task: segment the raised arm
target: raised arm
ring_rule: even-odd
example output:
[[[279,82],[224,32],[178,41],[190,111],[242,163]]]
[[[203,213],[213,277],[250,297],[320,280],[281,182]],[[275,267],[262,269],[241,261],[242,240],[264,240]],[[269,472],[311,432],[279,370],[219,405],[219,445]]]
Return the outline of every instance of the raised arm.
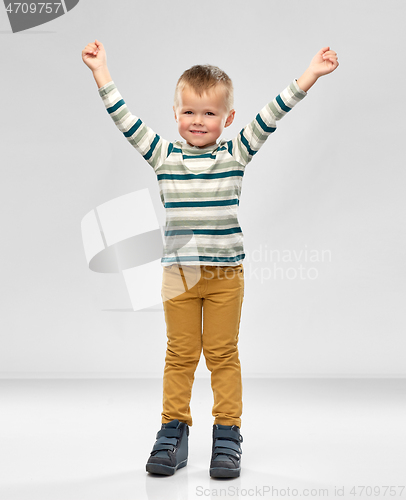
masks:
[[[155,170],[162,164],[171,148],[171,143],[163,139],[159,136],[136,116],[129,111],[111,76],[107,67],[107,59],[105,50],[103,44],[96,39],[95,42],[88,44],[82,52],[82,58],[84,62],[92,71],[95,80],[98,86],[98,90],[99,94],[102,99],[107,111],[117,127],[121,131],[128,141],[144,158]]]
[[[299,88],[295,79],[291,84],[261,110],[252,122],[242,129],[237,137],[227,143],[229,151],[242,166],[248,164],[272,132],[276,130],[277,126],[276,122],[282,118],[299,102],[308,94]]]
[[[276,121],[279,120],[307,95],[307,91],[312,87],[319,77],[330,73],[338,67],[337,53],[333,51],[327,46],[320,50],[314,57],[309,66],[300,78],[294,81],[271,102],[264,107],[252,122],[247,125],[234,140],[228,142],[228,147],[230,152],[242,165],[246,165],[260,148],[271,133],[276,130]]]

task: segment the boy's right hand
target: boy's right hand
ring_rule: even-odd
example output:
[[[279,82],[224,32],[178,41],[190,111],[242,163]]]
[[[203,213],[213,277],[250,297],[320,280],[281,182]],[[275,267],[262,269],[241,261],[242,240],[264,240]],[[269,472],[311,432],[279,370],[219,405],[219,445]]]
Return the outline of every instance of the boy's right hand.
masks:
[[[107,58],[106,53],[104,47],[102,43],[96,39],[94,43],[89,43],[82,51],[82,59],[85,64],[94,72],[102,69],[107,68]]]

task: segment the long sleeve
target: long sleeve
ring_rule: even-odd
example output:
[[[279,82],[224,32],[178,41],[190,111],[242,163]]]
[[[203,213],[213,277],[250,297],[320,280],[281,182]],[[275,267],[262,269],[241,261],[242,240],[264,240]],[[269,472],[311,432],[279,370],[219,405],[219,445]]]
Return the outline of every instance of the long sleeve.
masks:
[[[102,99],[107,111],[117,127],[121,131],[128,141],[143,157],[155,170],[161,165],[172,149],[173,145],[158,135],[139,118],[131,113],[113,81],[110,81],[98,89],[99,94]]]
[[[308,94],[300,88],[294,79],[293,82],[274,99],[265,106],[257,115],[255,119],[242,129],[237,137],[227,143],[229,151],[240,164],[245,166],[251,161],[253,157],[264,143],[271,133],[275,131],[277,126],[276,121],[282,118],[299,102]]]

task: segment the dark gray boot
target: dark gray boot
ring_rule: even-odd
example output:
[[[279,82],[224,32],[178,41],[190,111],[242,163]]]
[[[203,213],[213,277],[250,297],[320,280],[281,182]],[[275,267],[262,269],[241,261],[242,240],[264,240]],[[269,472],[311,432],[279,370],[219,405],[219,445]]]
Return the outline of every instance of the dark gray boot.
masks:
[[[215,424],[213,427],[213,437],[212,456],[210,466],[210,477],[220,477],[231,478],[240,476],[241,466],[241,457],[242,451],[240,443],[244,440],[240,433],[240,429],[237,425],[229,426]]]
[[[156,435],[156,441],[146,466],[147,472],[164,475],[173,475],[177,469],[181,468],[187,465],[188,453],[188,446],[189,426],[185,423],[173,419],[170,423],[162,424],[161,430]]]

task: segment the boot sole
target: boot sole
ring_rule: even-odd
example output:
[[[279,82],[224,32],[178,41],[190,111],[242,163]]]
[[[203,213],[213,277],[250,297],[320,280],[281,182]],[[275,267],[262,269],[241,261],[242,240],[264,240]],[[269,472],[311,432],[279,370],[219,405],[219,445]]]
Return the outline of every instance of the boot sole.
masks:
[[[239,477],[240,475],[241,468],[237,469],[221,468],[210,468],[210,477],[218,477],[225,478],[229,477],[230,478]]]
[[[177,470],[186,466],[187,464],[187,459],[178,464],[176,467],[172,467],[160,464],[152,463],[147,463],[146,466],[146,471],[150,473],[164,475],[173,475],[176,471]]]

